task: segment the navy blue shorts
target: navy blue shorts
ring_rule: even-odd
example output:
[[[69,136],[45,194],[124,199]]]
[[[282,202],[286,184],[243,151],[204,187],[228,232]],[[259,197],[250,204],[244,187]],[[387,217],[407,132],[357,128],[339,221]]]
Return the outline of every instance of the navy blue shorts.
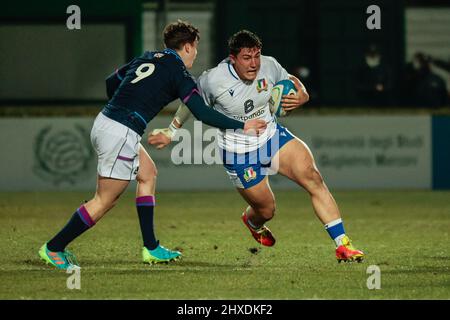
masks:
[[[245,153],[233,153],[222,149],[221,153],[223,164],[231,180],[236,187],[246,189],[258,184],[261,181],[268,175],[276,173],[272,167],[272,159],[275,155],[286,143],[295,138],[291,132],[281,125],[277,124],[277,128],[276,132],[272,138],[268,140],[265,144],[256,150]]]

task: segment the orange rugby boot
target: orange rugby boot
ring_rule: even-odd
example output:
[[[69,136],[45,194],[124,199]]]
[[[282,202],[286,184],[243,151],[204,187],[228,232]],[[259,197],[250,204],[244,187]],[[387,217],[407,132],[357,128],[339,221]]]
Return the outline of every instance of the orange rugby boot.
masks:
[[[365,254],[360,250],[355,249],[352,245],[350,239],[346,236],[345,235],[342,239],[342,244],[336,248],[336,257],[339,264],[342,261],[347,262],[351,262],[355,261],[358,262],[362,262],[364,258]]]
[[[255,229],[250,226],[248,222],[248,218],[245,212],[244,212],[242,216],[242,220],[247,227],[250,231],[254,239],[259,243],[265,246],[273,246],[275,243],[275,239],[273,236],[271,231],[264,225],[258,229]]]

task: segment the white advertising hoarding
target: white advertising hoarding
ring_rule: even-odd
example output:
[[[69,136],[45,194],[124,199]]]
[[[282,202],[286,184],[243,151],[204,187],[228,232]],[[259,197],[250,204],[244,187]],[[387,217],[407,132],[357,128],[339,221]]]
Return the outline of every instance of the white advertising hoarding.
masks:
[[[301,117],[297,116],[280,119],[291,131],[308,144],[314,155],[318,166],[328,186],[334,189],[387,188],[431,188],[431,121],[429,116],[313,116]],[[21,119],[0,119],[1,173],[0,191],[64,190],[95,190],[96,170],[96,156],[91,146],[89,134],[94,118],[25,118]],[[192,158],[200,159],[201,164],[175,165],[171,157],[175,143],[169,148],[158,150],[147,145],[145,135],[143,142],[158,167],[157,190],[221,190],[234,188],[221,164],[207,165],[201,155],[216,141],[211,138],[209,127],[203,126],[203,131],[195,130],[192,119],[184,126],[192,133],[191,150]],[[295,188],[296,185],[280,175],[270,176],[271,185],[277,188]],[[161,116],[151,122],[147,131],[165,126],[170,122],[171,117]],[[199,142],[202,136],[209,135],[207,141]]]
[[[432,171],[431,154],[431,118],[427,116],[318,116],[320,117],[286,118],[284,122],[291,131],[308,144],[314,155],[317,164],[328,185],[337,188],[431,188],[431,175]]]

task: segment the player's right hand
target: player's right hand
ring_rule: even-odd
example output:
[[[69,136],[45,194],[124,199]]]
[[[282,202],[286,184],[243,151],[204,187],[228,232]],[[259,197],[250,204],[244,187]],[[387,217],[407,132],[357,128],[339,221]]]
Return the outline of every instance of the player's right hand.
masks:
[[[249,135],[254,135],[258,136],[264,132],[267,126],[267,125],[266,121],[259,119],[253,119],[245,122],[244,127],[244,133],[248,134]]]
[[[148,143],[156,147],[156,149],[161,149],[167,146],[171,142],[172,136],[173,135],[169,128],[166,128],[162,129],[154,129],[148,136]]]

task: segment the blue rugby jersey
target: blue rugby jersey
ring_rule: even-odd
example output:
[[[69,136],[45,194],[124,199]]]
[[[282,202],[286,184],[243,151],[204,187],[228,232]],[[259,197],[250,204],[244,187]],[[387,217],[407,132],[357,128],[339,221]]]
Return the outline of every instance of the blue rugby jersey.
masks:
[[[179,98],[185,102],[197,88],[195,81],[187,70],[183,62],[177,53],[171,49],[166,49],[162,51],[152,52],[147,51],[139,57],[135,58],[108,77],[107,81],[107,91],[110,99],[107,105],[103,108],[102,113],[108,117],[125,125],[141,135],[143,134],[147,125],[160,111],[165,106],[174,100]]]

